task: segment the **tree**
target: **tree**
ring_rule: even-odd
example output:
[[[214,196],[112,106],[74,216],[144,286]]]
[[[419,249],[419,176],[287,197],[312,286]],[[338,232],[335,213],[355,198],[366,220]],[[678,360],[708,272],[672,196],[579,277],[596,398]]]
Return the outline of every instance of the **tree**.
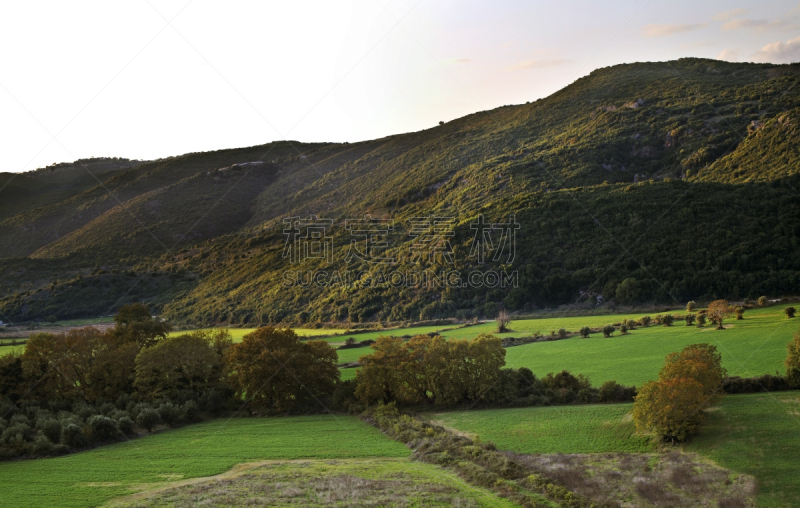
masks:
[[[674,315],[669,314],[662,316],[662,322],[664,326],[671,326],[674,322]]]
[[[626,323],[622,323],[620,327],[620,333],[624,335],[625,334],[628,332],[628,328]]]
[[[704,327],[706,323],[707,319],[707,318],[706,314],[698,314],[697,317],[697,327]]]
[[[121,343],[136,343],[142,348],[154,345],[160,340],[165,339],[172,328],[169,323],[159,318],[152,316],[148,306],[141,303],[135,303],[121,307],[114,318],[115,326],[109,333]]]
[[[720,330],[724,329],[723,324],[724,319],[730,317],[733,311],[727,300],[717,300],[712,302],[708,305],[707,314],[708,318],[712,323],[717,325],[716,329]]]
[[[651,317],[649,316],[643,316],[640,320],[641,325],[644,327],[648,327],[651,321]]]
[[[726,374],[721,364],[721,357],[715,346],[707,344],[696,344],[685,347],[681,352],[668,355],[664,366],[659,373],[659,380],[644,384],[634,401],[633,417],[638,429],[653,431],[663,439],[671,441],[682,441],[697,431],[704,418],[704,409],[719,400],[723,396],[722,384]]]
[[[204,393],[220,385],[222,370],[222,360],[210,343],[201,333],[187,334],[168,338],[151,347],[143,349],[136,357],[134,387],[143,400],[156,400],[164,398],[176,400],[182,391],[192,391],[198,394]]]
[[[617,285],[616,290],[614,295],[617,301],[622,304],[629,304],[637,302],[642,299],[642,289],[641,284],[636,278],[627,278]]]
[[[588,338],[591,332],[591,329],[587,326],[585,326],[581,328],[579,333],[582,338]]]
[[[277,329],[271,326],[260,328],[244,336],[242,342],[231,346],[226,356],[226,368],[237,399],[246,400],[253,409],[270,411],[285,412],[308,400],[331,395],[339,378],[337,352],[324,341],[314,341],[302,342],[295,332],[289,329]]]
[[[610,325],[605,325],[602,330],[604,337],[608,337],[612,336],[614,331],[615,331],[615,327],[614,326],[609,324]]]
[[[734,310],[736,315],[736,320],[743,320],[743,315],[745,310],[744,307],[740,306],[736,306]]]
[[[786,369],[786,378],[792,388],[796,389],[800,388],[800,332],[796,332],[793,337],[793,341],[787,344],[787,357],[785,361]]]
[[[510,315],[506,310],[501,310],[496,318],[496,322],[498,326],[497,331],[498,333],[502,333],[510,331],[508,327],[511,321]]]
[[[788,319],[794,318],[796,313],[796,309],[793,307],[789,306],[784,309],[784,311]]]
[[[763,307],[766,306],[767,302],[767,297],[765,296],[760,296],[757,301],[759,307]]]
[[[686,312],[689,313],[694,312],[696,304],[696,302],[694,301],[689,301],[686,306]]]
[[[684,318],[686,323],[686,326],[691,326],[694,322],[696,318],[696,314],[687,313]]]

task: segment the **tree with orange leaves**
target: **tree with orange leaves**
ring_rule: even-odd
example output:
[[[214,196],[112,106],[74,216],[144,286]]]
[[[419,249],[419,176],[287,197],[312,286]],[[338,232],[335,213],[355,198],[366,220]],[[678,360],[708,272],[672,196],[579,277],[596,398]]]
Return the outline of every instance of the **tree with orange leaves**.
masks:
[[[724,329],[723,324],[723,320],[729,317],[733,314],[734,310],[729,304],[727,300],[717,300],[712,302],[708,305],[707,314],[709,320],[713,323],[717,325],[716,329],[720,330]]]

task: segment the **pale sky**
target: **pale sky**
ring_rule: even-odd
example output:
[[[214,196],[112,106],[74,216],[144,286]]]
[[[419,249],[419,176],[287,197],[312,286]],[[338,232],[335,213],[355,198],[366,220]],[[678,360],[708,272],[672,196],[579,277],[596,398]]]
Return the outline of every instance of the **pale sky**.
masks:
[[[428,128],[473,112],[543,98],[599,67],[641,61],[663,61],[687,56],[742,61],[785,63],[800,60],[800,5],[797,0],[725,1],[712,0],[520,1],[411,0],[407,1],[252,1],[158,0],[78,2],[1,1],[0,12],[0,172],[18,172],[85,157],[106,156],[151,159],[184,153],[255,145],[282,139],[305,141],[355,141]]]

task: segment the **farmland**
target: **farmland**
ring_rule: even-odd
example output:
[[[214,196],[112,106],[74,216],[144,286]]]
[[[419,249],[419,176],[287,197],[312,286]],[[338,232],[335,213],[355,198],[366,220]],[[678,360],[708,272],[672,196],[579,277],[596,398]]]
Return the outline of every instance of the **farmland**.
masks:
[[[0,464],[0,489],[3,493],[3,502],[13,506],[96,506],[110,499],[176,480],[209,476],[223,473],[239,463],[263,460],[278,460],[383,457],[407,457],[409,452],[402,444],[392,441],[373,428],[352,417],[328,415],[263,419],[259,418],[220,419],[63,457],[4,463]]]
[[[797,433],[800,423],[796,417],[800,408],[800,392],[727,396],[721,404],[710,411],[708,423],[699,436],[682,447],[686,451],[698,453],[713,460],[721,466],[739,472],[753,475],[759,482],[758,506],[773,507],[796,506],[800,503],[800,486],[796,474],[796,461],[800,451],[800,441],[787,437]],[[494,442],[500,448],[528,454],[551,453],[568,454],[618,452],[644,452],[656,449],[644,437],[635,435],[629,413],[631,404],[614,404],[565,407],[530,408],[432,413],[427,415],[431,420],[466,433],[479,435],[482,439]]]
[[[644,382],[655,379],[666,355],[680,350],[690,344],[705,342],[716,345],[722,355],[723,365],[731,376],[751,377],[783,370],[787,343],[800,325],[800,321],[786,319],[782,309],[787,305],[748,310],[744,320],[737,321],[732,319],[725,322],[726,330],[714,330],[713,325],[700,328],[676,321],[672,327],[653,325],[646,328],[638,328],[623,336],[616,332],[612,337],[603,338],[601,333],[594,333],[587,339],[576,337],[562,340],[532,343],[507,349],[506,362],[509,368],[527,367],[540,376],[565,369],[588,376],[596,386],[610,379],[623,384],[641,386]],[[642,314],[524,320],[511,321],[512,331],[498,335],[519,337],[532,334],[537,331],[547,334],[562,327],[573,333],[583,326],[598,327],[627,318],[640,318]],[[473,338],[481,333],[494,333],[497,325],[492,322],[441,332],[447,338]],[[351,362],[370,352],[366,347],[338,351],[340,362]],[[418,333],[411,329],[393,330],[385,334],[397,336]],[[343,369],[343,379],[354,377],[354,369]]]

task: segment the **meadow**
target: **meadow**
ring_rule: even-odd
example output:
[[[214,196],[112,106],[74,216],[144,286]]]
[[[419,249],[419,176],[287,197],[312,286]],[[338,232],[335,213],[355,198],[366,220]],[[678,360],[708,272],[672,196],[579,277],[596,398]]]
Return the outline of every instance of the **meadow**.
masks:
[[[708,422],[698,436],[682,446],[684,451],[695,452],[712,460],[722,467],[741,473],[753,475],[759,483],[758,506],[771,507],[800,506],[800,481],[797,477],[797,458],[800,454],[800,440],[792,438],[800,427],[800,392],[784,392],[773,394],[756,394],[728,396],[716,407],[709,409]],[[529,454],[550,453],[574,454],[578,453],[643,452],[656,450],[656,446],[645,438],[635,434],[630,415],[632,404],[595,405],[443,412],[426,414],[427,418],[445,426],[495,443],[499,449]]]
[[[31,506],[97,506],[111,499],[181,479],[202,477],[220,474],[241,463],[264,460],[329,459],[379,457],[406,457],[410,454],[405,446],[386,437],[376,429],[351,416],[335,415],[274,418],[238,418],[214,420],[61,457],[0,463],[0,480],[1,504],[18,507]]]
[[[527,367],[540,377],[550,372],[558,372],[565,369],[575,374],[585,374],[596,387],[609,380],[615,380],[622,384],[639,386],[656,378],[667,354],[681,350],[687,345],[704,342],[716,345],[722,356],[723,364],[730,376],[751,377],[766,374],[783,373],[786,345],[800,326],[800,319],[786,319],[783,309],[790,304],[747,310],[743,320],[728,319],[725,323],[726,330],[715,330],[711,324],[700,328],[677,321],[670,327],[654,325],[644,328],[637,328],[622,336],[618,331],[608,338],[604,338],[601,333],[592,333],[588,339],[577,337],[560,340],[534,343],[506,348],[506,366],[514,368]],[[637,315],[590,316],[521,320],[514,320],[511,324],[512,331],[496,335],[500,337],[522,337],[538,331],[544,334],[563,328],[570,332],[577,332],[582,326],[599,327],[625,319],[641,318]],[[441,332],[444,337],[471,339],[482,333],[496,333],[496,325],[493,321],[478,325]],[[340,362],[353,362],[372,351],[366,347],[338,351]],[[413,334],[413,329],[402,329],[383,334],[396,336]],[[349,379],[355,376],[355,369],[342,369],[342,379]]]

